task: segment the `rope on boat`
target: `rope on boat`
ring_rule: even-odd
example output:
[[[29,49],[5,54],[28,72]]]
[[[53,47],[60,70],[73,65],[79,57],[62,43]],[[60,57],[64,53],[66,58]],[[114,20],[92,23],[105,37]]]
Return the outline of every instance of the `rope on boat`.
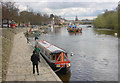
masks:
[[[60,68],[54,71],[55,72],[57,72],[61,70],[62,68],[61,66]]]

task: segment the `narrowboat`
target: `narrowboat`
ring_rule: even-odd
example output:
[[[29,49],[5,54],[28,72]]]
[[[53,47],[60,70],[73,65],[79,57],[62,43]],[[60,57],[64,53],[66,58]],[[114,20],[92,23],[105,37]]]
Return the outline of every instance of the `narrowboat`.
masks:
[[[67,52],[64,50],[52,44],[51,44],[44,40],[38,40],[38,45],[40,49],[40,52],[42,55],[47,61],[52,68],[56,70],[56,69],[60,69],[61,67],[61,70],[68,71],[70,67],[70,60],[68,58]]]

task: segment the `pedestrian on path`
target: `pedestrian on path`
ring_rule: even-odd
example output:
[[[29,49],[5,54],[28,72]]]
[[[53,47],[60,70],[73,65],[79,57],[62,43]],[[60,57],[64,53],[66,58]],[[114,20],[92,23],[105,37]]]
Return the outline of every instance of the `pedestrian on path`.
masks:
[[[39,39],[38,38],[36,35],[35,40],[35,41]]]
[[[38,44],[36,44],[35,49],[33,50],[35,50],[37,55],[38,55],[40,61],[40,47],[39,49]]]
[[[27,39],[27,43],[29,43],[28,35],[29,35],[27,30],[26,35]]]
[[[38,37],[36,35],[35,40],[35,47],[38,43]]]
[[[37,56],[35,49],[33,52],[33,56],[32,54],[31,59],[33,66],[33,74],[35,74],[35,67],[36,65],[37,75],[39,75],[38,61],[39,63],[40,61],[38,54]]]

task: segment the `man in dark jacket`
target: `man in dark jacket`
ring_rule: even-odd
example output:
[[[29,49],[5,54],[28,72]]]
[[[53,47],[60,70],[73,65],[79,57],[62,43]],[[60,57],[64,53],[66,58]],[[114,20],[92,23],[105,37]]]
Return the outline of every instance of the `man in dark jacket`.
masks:
[[[38,37],[35,37],[35,41],[38,40]]]
[[[33,64],[33,74],[35,74],[35,65],[36,67],[37,73],[39,76],[39,71],[38,64],[38,60],[40,62],[39,56],[37,55],[35,50],[34,49],[33,54],[31,57],[31,60]]]

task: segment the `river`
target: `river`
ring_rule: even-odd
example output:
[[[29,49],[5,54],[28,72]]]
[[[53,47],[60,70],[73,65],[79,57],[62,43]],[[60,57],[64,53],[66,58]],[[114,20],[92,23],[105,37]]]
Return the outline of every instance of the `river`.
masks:
[[[41,34],[39,38],[40,39],[48,41],[52,44],[53,44],[60,47],[64,49],[68,52],[68,55],[72,52],[75,54],[72,56],[68,56],[70,60],[71,61],[71,65],[70,72],[66,74],[63,74],[57,73],[60,78],[64,81],[118,81],[118,38],[114,36],[114,32],[110,30],[105,29],[101,29],[87,28],[87,25],[81,25],[79,26],[83,28],[82,33],[69,33],[66,28],[67,27],[54,28],[53,31],[50,31],[46,34]],[[30,42],[33,43],[33,39],[35,38],[30,38]]]

